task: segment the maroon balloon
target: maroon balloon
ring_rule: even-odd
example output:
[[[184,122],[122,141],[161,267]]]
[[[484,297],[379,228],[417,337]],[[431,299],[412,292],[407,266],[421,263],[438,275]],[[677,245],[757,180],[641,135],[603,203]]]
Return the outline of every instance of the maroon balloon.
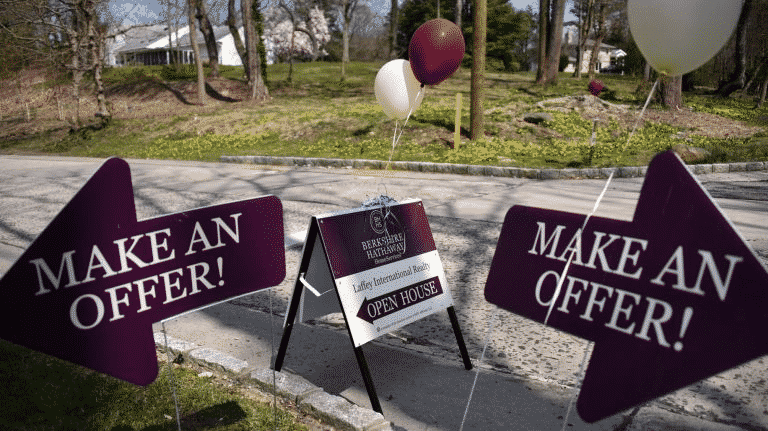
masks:
[[[409,61],[413,72],[418,81],[425,85],[435,85],[450,77],[459,67],[464,55],[465,47],[463,35],[459,27],[452,22],[441,18],[428,21],[420,26],[413,35],[409,45]]]

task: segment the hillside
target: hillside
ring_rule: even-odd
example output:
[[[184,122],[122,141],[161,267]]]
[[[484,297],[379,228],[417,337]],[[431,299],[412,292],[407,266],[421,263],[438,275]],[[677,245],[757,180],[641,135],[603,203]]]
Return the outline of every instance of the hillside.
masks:
[[[338,63],[308,63],[294,65],[293,84],[286,84],[287,65],[270,66],[270,100],[258,103],[248,101],[248,90],[242,79],[234,79],[242,70],[231,70],[222,78],[207,78],[207,105],[196,106],[196,81],[166,81],[142,68],[113,70],[106,94],[113,120],[109,128],[101,130],[92,86],[81,91],[80,116],[86,128],[81,140],[73,141],[70,132],[74,109],[70,84],[53,85],[51,77],[30,70],[0,84],[0,151],[7,153],[50,153],[93,156],[162,157],[214,160],[223,153],[362,158],[388,158],[395,122],[384,117],[373,93],[373,81],[380,64],[354,63],[345,82],[338,81]],[[613,92],[611,101],[594,98],[586,90],[586,81],[565,76],[556,87],[540,88],[532,84],[532,74],[487,73],[485,112],[487,140],[503,143],[477,153],[468,139],[469,119],[469,70],[461,70],[439,86],[427,87],[425,101],[409,120],[395,158],[486,164],[511,162],[526,166],[576,166],[584,163],[578,159],[589,139],[593,119],[601,130],[597,140],[616,151],[633,127],[644,98],[637,89],[639,81],[619,76],[600,77]],[[732,145],[756,146],[749,138],[760,135],[758,152],[750,150],[753,158],[768,153],[768,143],[764,143],[768,124],[768,109],[750,110],[747,101],[711,98],[702,91],[684,95],[687,108],[669,111],[653,103],[644,116],[638,135],[646,128],[644,146],[629,164],[646,163],[654,152],[684,141],[727,148]],[[185,154],[182,141],[195,136],[230,137],[238,143],[232,148],[215,144],[208,153]],[[464,92],[461,147],[465,154],[449,153],[454,147],[455,92]],[[549,112],[556,117],[548,124],[532,125],[523,119],[527,112]],[[168,145],[168,139],[178,141],[180,150],[170,153],[146,151],[151,145]],[[749,123],[734,118],[749,118]]]

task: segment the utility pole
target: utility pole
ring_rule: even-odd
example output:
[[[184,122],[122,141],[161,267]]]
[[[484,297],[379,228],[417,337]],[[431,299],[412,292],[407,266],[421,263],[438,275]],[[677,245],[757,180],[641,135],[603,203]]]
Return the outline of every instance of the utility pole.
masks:
[[[484,78],[486,58],[487,9],[487,0],[475,0],[475,4],[473,42],[473,49],[472,58],[473,62],[471,74],[471,102],[470,111],[471,129],[470,136],[472,140],[481,139],[484,135],[483,103],[484,93]]]

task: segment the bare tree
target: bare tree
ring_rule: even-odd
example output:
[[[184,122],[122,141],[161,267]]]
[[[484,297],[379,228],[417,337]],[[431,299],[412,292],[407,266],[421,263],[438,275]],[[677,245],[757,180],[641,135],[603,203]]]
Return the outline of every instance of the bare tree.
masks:
[[[235,0],[228,0],[228,13],[226,23],[233,37],[236,50],[241,59],[243,65],[247,65],[247,53],[237,26],[237,12],[235,6]]]
[[[169,62],[175,66],[179,65],[179,59],[177,54],[178,50],[174,48],[174,41],[177,48],[178,48],[178,31],[180,27],[180,22],[184,14],[184,8],[179,4],[179,0],[161,0],[160,2],[163,7],[161,14],[167,26],[168,32]],[[174,38],[174,32],[176,35]]]
[[[371,10],[372,9],[365,3],[358,5],[355,14],[350,24],[349,49],[350,47],[350,60],[355,59],[366,61],[384,60],[388,58],[389,51],[387,47],[387,32],[385,18]]]
[[[390,4],[389,23],[389,42],[388,46],[389,50],[389,58],[394,59],[397,54],[397,39],[398,17],[398,11],[399,7],[398,4],[398,0],[391,0]]]
[[[581,78],[581,72],[586,43],[591,29],[594,16],[594,9],[595,0],[575,0],[572,12],[575,13],[579,20],[578,37],[578,42],[576,66],[574,74],[575,78]]]
[[[545,54],[539,53],[539,73],[537,73],[537,84],[556,84],[558,79],[558,72],[562,41],[562,31],[566,0],[540,0],[540,21],[540,32],[545,28],[544,32],[539,36],[545,40],[540,40],[539,45],[540,49],[545,48]]]
[[[91,68],[93,72],[96,89],[96,94],[98,110],[96,116],[102,118],[102,121],[109,121],[111,114],[108,109],[106,101],[102,76],[106,30],[106,26],[96,22],[96,17],[89,17],[88,41],[91,57]]]
[[[341,0],[340,7],[340,12],[342,16],[342,21],[343,25],[342,30],[342,53],[341,76],[342,82],[346,77],[346,65],[349,61],[350,26],[354,15],[359,3],[359,0]]]
[[[0,24],[0,29],[14,42],[17,49],[25,51],[27,56],[36,58],[38,61],[47,60],[50,66],[67,70],[72,74],[71,95],[73,103],[72,128],[76,130],[81,126],[80,105],[83,79],[86,73],[90,71],[94,73],[98,109],[97,116],[108,118],[109,114],[101,80],[101,68],[103,63],[104,41],[107,36],[106,26],[100,17],[106,3],[99,0],[61,0],[55,3],[43,0],[31,0],[17,1],[11,0],[2,4],[4,20]]]
[[[218,47],[213,28],[208,16],[205,0],[193,0],[195,7],[195,16],[200,26],[200,30],[203,35],[205,42],[208,55],[208,60],[211,71],[211,76],[215,77],[219,77]]]
[[[543,83],[545,79],[545,75],[547,56],[547,44],[550,14],[550,0],[539,0],[539,38],[538,43],[537,70],[536,83]]]
[[[735,48],[733,58],[733,63],[735,67],[728,81],[723,83],[718,90],[718,94],[722,97],[727,97],[734,92],[744,88],[746,83],[747,56],[746,49],[748,22],[754,4],[753,0],[745,0],[742,7],[735,33]]]
[[[595,5],[596,9],[594,22],[595,30],[594,39],[589,63],[588,64],[588,79],[590,80],[594,79],[601,44],[607,33],[606,22],[606,18],[608,6],[609,6],[607,0],[597,0]]]
[[[50,10],[55,18],[54,22],[48,21],[48,25],[53,25],[65,33],[71,59],[69,67],[73,77],[72,86],[72,96],[74,104],[73,128],[78,130],[81,124],[80,107],[82,81],[86,72],[97,69],[96,78],[98,91],[97,100],[99,107],[99,116],[109,117],[103,93],[100,70],[102,62],[99,45],[103,44],[103,38],[98,35],[98,16],[97,12],[98,2],[89,0],[60,0],[58,4],[54,5]]]

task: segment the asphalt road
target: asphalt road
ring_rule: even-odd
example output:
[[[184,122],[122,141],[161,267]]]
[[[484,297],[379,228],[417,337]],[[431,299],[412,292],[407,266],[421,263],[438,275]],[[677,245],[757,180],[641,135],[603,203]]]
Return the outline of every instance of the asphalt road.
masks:
[[[398,172],[362,171],[347,169],[265,167],[209,163],[130,160],[139,219],[270,194],[276,195],[283,203],[286,235],[307,229],[310,216],[359,206],[366,199],[383,194],[399,199],[422,198],[471,357],[476,361],[489,339],[482,368],[490,377],[484,384],[481,378],[478,399],[495,396],[494,385],[503,380],[523,382],[528,389],[539,392],[526,408],[546,410],[551,420],[544,423],[525,422],[518,429],[549,429],[565,414],[564,407],[579,379],[579,366],[587,346],[586,341],[502,311],[485,302],[482,292],[505,212],[513,205],[525,205],[588,214],[605,184],[605,180],[536,180]],[[101,160],[45,157],[0,156],[0,273],[4,271],[98,168]],[[745,429],[768,429],[768,394],[766,390],[764,357],[661,398],[648,408],[717,423],[741,426]],[[215,332],[234,325],[233,316],[257,310],[283,316],[295,279],[301,248],[292,248],[287,251],[287,277],[270,295],[256,294],[233,301],[222,308],[185,317],[199,322],[193,331],[184,332],[183,318],[167,324],[178,337],[248,355],[254,362],[258,356],[268,365],[278,323],[261,325],[246,343],[234,335],[229,339]],[[304,328],[291,346],[285,366],[330,391],[366,403],[356,367],[346,337],[339,315],[332,315]],[[757,255],[768,261],[768,171],[699,176],[700,180]],[[438,313],[370,343],[372,352],[389,348],[387,360],[377,360],[375,352],[367,353],[375,369],[437,362],[444,367],[460,368],[457,347],[446,315]],[[410,423],[442,429],[457,429],[469,387],[441,388],[424,380],[410,402],[396,403],[398,384],[414,383],[391,378],[391,384],[380,383],[380,397],[395,400],[384,409],[400,409],[391,415],[409,418],[399,426],[411,429]],[[631,221],[643,178],[613,179],[595,215]],[[419,400],[437,396],[461,400],[444,411],[433,409],[425,416]],[[621,424],[620,416],[591,428],[577,422],[576,429],[613,429]],[[470,429],[510,429],[508,421],[478,423]],[[336,340],[311,351],[296,346],[316,343],[319,336]],[[409,357],[406,363],[391,359],[392,348]],[[264,352],[252,347],[265,338],[267,343]],[[330,366],[343,354],[343,368]],[[431,406],[447,404],[439,399],[427,401]],[[373,373],[378,383],[385,378]]]

